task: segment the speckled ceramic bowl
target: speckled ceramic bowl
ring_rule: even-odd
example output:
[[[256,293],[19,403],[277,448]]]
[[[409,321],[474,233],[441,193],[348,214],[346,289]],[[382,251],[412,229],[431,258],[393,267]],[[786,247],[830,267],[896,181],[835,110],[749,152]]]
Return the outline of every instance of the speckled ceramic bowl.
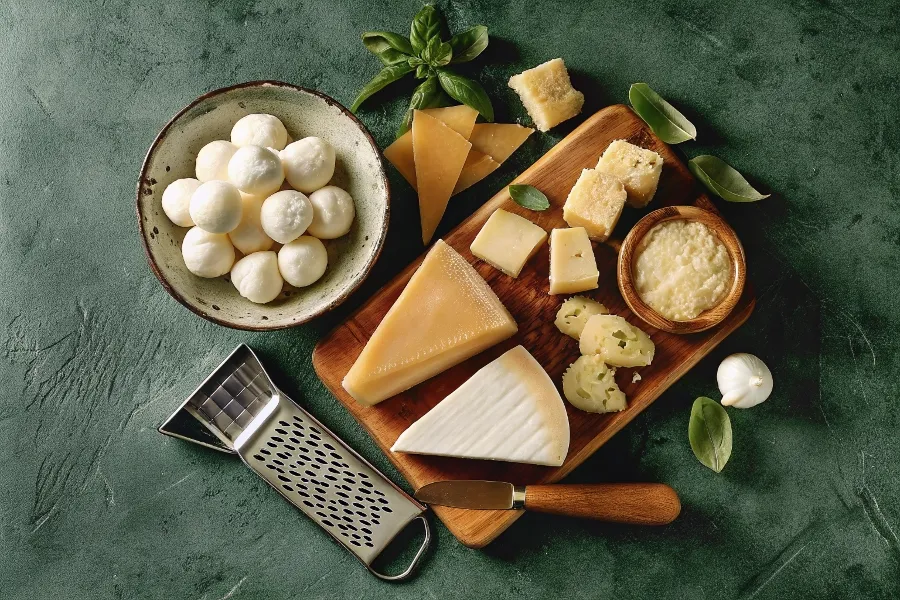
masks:
[[[152,144],[143,165],[137,191],[137,212],[141,237],[151,268],[166,290],[178,301],[197,314],[221,325],[248,330],[273,330],[301,324],[339,305],[362,283],[380,253],[389,222],[389,188],[378,148],[365,127],[343,106],[321,93],[280,82],[265,81],[246,83],[213,91],[198,98],[176,115],[163,129]],[[330,261],[325,275],[313,285],[301,289],[286,287],[275,301],[264,305],[255,304],[240,296],[227,277],[204,279],[191,274],[184,265],[180,247],[187,229],[173,225],[162,211],[161,198],[166,186],[176,179],[195,176],[195,158],[199,150],[210,141],[230,138],[231,127],[239,118],[251,113],[269,113],[281,118],[293,140],[312,135],[324,138],[334,145],[337,157],[335,175],[330,183],[346,189],[355,200],[356,218],[350,233],[336,240],[324,240]]]

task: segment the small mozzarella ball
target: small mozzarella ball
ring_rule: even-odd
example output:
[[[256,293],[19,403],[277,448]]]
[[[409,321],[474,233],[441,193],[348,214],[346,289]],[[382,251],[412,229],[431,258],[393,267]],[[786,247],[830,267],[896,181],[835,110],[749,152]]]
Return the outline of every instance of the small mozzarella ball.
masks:
[[[333,175],[335,166],[335,151],[330,143],[318,137],[308,137],[287,145],[280,155],[284,166],[285,175],[291,186],[297,190],[308,194],[328,184]]]
[[[282,150],[287,144],[287,132],[284,125],[277,117],[267,114],[250,114],[243,117],[236,122],[231,132],[231,142],[239,147],[253,145],[272,148],[276,150]]]
[[[241,193],[243,208],[241,221],[237,227],[228,234],[233,245],[241,252],[246,255],[256,252],[269,250],[274,242],[263,230],[260,222],[261,208],[265,198]]]
[[[235,152],[228,164],[228,179],[243,192],[254,195],[265,196],[278,190],[284,180],[284,173],[281,161],[277,153],[267,148],[256,146],[243,146]]]
[[[288,283],[296,287],[308,286],[318,280],[325,273],[328,258],[326,249],[323,243],[317,238],[305,235],[283,246],[278,253],[278,266],[282,276]]]
[[[313,218],[313,208],[308,198],[302,193],[292,190],[284,190],[271,195],[264,201],[261,211],[261,224],[265,233],[275,241],[284,244],[289,243],[303,234],[307,229]]]
[[[347,192],[335,186],[327,186],[309,194],[309,199],[313,209],[313,219],[308,228],[307,232],[311,235],[321,239],[334,239],[342,236],[349,232],[351,226],[355,216],[355,210],[352,198]]]
[[[167,217],[176,225],[182,227],[191,227],[195,224],[190,215],[189,208],[192,195],[201,184],[199,180],[192,178],[183,178],[172,182],[164,191],[162,198],[162,208]]]
[[[279,272],[277,256],[275,252],[269,251],[251,253],[239,260],[231,270],[231,280],[241,296],[255,303],[264,304],[274,300],[282,290],[283,280]]]
[[[191,197],[190,206],[190,216],[198,227],[212,233],[227,233],[237,227],[242,217],[242,201],[240,193],[236,187],[226,181],[214,180],[200,185]]]
[[[186,266],[190,272],[201,277],[214,278],[228,273],[234,263],[235,253],[227,235],[208,232],[198,227],[193,227],[186,234],[182,244],[182,255]]]
[[[204,182],[214,180],[228,181],[228,165],[230,160],[239,148],[230,142],[222,140],[218,140],[209,143],[201,149],[197,156],[195,172],[198,180]]]

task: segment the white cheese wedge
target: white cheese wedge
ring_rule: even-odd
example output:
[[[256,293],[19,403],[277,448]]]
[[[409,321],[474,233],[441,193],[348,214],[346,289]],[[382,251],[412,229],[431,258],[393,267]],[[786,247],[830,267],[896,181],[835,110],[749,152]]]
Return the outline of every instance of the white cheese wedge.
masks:
[[[498,208],[488,219],[470,246],[471,252],[477,257],[487,262],[502,272],[514,278],[518,276],[526,262],[535,254],[547,238],[547,234],[545,230],[523,217]]]
[[[545,371],[525,348],[517,346],[484,367],[401,434],[390,450],[397,452],[492,460],[552,466],[561,466],[568,452],[570,433],[565,406],[555,386]]]
[[[550,295],[557,294],[575,293],[597,288],[598,284],[599,274],[592,246],[586,230],[582,227],[571,228],[553,229],[550,238]]]
[[[361,404],[373,405],[434,376],[516,333],[517,325],[490,287],[467,261],[442,240],[438,240],[376,329],[342,382],[344,389]]]

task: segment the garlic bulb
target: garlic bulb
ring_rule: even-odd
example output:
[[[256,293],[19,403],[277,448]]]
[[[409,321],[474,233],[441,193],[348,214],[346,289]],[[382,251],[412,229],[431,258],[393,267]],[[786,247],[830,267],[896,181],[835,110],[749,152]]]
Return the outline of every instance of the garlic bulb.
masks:
[[[717,371],[717,380],[719,389],[722,394],[721,404],[725,406],[732,406],[736,408],[749,408],[761,403],[767,399],[773,390],[773,379],[770,371],[763,361],[754,355],[746,353],[737,353],[724,358]]]

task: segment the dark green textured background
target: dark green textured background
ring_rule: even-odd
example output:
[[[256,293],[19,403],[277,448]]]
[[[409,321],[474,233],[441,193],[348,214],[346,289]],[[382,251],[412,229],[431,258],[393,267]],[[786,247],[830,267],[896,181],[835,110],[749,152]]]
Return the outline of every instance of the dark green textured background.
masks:
[[[228,330],[199,319],[172,300],[151,274],[139,245],[133,208],[136,177],[145,151],[166,120],[201,92],[246,80],[273,78],[320,89],[346,104],[378,67],[357,39],[364,29],[405,30],[419,2],[262,0],[258,2],[5,2],[0,5],[0,570],[0,597],[5,599],[86,598],[533,598],[896,598],[900,593],[900,461],[898,393],[900,134],[897,127],[900,51],[896,3],[829,0],[802,2],[440,2],[453,30],[483,22],[490,27],[492,46],[477,63],[501,121],[528,117],[505,83],[510,74],[557,56],[563,56],[587,99],[586,112],[626,99],[629,83],[645,80],[696,122],[701,142],[683,147],[688,156],[712,151],[775,194],[760,204],[722,206],[746,245],[760,304],[747,324],[572,475],[571,481],[659,480],[673,485],[684,500],[683,516],[665,529],[639,529],[528,515],[485,551],[467,550],[439,525],[437,547],[414,582],[396,587],[380,582],[246,469],[225,456],[159,435],[154,428],[239,341],[258,349],[282,386],[391,477],[400,479],[364,432],[321,386],[310,366],[315,340],[420,252],[414,194],[391,168],[393,210],[386,250],[365,287],[332,316],[293,330],[258,335]],[[695,462],[685,436],[690,404],[696,395],[717,395],[713,374],[720,359],[733,350],[756,352],[771,365],[777,385],[770,402],[748,411],[732,410],[735,454],[720,476]],[[493,176],[455,201],[438,233],[447,231],[579,123],[579,119],[534,137]],[[409,88],[373,100],[360,113],[380,144],[389,143]]]

